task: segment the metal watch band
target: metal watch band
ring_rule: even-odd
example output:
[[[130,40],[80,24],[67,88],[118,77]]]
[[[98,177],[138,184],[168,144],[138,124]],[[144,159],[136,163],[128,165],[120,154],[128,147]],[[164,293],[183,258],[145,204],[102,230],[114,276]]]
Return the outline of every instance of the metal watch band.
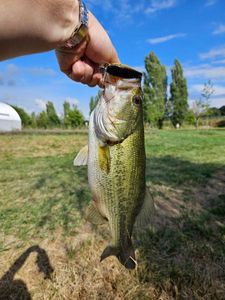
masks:
[[[80,15],[80,19],[79,23],[75,29],[72,35],[66,42],[64,45],[64,47],[69,48],[73,48],[79,44],[87,35],[88,29],[88,11],[83,1],[81,0],[79,2]]]

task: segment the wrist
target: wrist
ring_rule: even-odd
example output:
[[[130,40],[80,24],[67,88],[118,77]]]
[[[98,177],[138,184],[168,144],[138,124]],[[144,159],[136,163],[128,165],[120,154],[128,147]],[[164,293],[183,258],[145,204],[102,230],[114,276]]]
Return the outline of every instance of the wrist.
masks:
[[[46,33],[48,41],[52,44],[53,49],[54,48],[65,43],[71,36],[75,28],[79,22],[79,1],[77,0],[72,0],[64,1],[66,0],[61,0],[59,1],[55,1],[55,2],[51,7],[50,12],[50,16],[48,20],[48,24],[49,23],[51,22],[50,31],[48,26],[46,26]]]
[[[72,33],[68,39],[61,45],[60,44],[60,48],[71,49],[75,48],[76,47],[82,42],[87,39],[88,35],[88,11],[85,4],[82,0],[79,0],[79,19],[78,24],[76,24]]]

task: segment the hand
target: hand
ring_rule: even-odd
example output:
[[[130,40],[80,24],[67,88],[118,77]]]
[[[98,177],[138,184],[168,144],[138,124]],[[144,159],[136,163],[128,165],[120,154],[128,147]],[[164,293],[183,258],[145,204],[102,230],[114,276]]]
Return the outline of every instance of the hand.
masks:
[[[89,16],[88,37],[83,41],[76,47],[72,49],[58,48],[56,52],[57,57],[61,71],[65,73],[69,77],[73,80],[79,82],[92,86],[98,85],[102,87],[102,74],[100,73],[99,66],[100,64],[111,63],[119,63],[119,59],[116,51],[108,35],[92,13],[89,12]]]

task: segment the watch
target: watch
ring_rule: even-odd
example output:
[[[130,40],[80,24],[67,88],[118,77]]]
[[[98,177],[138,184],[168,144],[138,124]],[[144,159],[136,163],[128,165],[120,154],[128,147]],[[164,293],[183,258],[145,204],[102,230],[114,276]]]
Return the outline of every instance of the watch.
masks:
[[[71,37],[67,40],[63,46],[67,48],[73,48],[79,44],[87,35],[88,31],[88,11],[83,1],[81,0],[79,0],[79,23],[74,30]]]

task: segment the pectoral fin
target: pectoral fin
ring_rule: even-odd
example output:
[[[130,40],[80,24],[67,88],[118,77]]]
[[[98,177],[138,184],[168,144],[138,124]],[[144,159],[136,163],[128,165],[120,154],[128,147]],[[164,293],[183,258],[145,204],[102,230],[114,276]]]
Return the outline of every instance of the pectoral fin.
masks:
[[[75,158],[73,163],[75,167],[76,166],[82,166],[87,165],[88,157],[88,145],[87,145],[83,147],[79,152]]]
[[[101,225],[107,222],[107,219],[103,217],[93,203],[92,203],[87,207],[86,212],[86,217],[85,215],[86,220],[92,223],[92,224]]]
[[[104,147],[99,146],[98,151],[99,166],[101,170],[106,172],[108,174],[110,170],[110,163],[111,165],[110,154],[109,148],[108,146],[104,146]]]
[[[151,195],[149,187],[146,186],[145,195],[144,201],[141,209],[136,219],[135,226],[138,228],[144,228],[151,223],[154,212],[154,200],[152,195]]]

